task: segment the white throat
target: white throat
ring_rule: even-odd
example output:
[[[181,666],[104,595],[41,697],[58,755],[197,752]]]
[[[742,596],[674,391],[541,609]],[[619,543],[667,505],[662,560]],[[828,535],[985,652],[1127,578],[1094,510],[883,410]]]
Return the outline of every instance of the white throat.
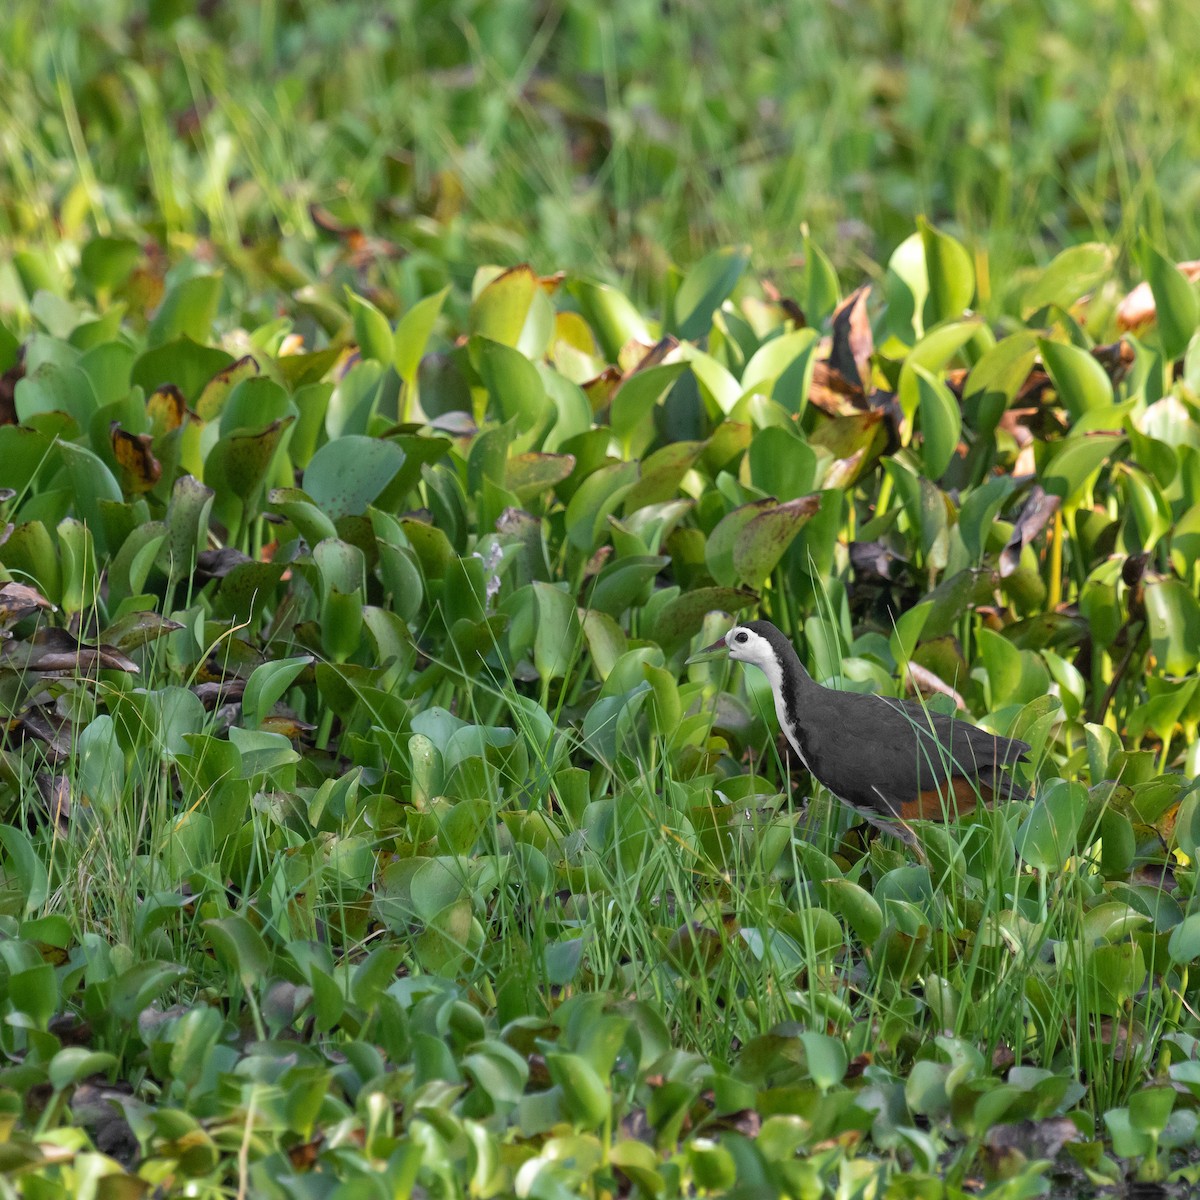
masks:
[[[776,714],[780,726],[792,748],[799,758],[805,769],[811,771],[800,745],[792,722],[784,706],[783,694],[783,674],[779,663],[773,654],[767,657],[765,662],[758,664],[766,676],[772,692]]]

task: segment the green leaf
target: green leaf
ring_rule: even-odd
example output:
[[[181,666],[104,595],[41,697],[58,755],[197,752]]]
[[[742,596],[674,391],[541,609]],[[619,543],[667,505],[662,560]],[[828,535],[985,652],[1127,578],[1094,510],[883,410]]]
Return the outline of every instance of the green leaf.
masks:
[[[1159,670],[1172,675],[1185,675],[1194,669],[1200,659],[1200,601],[1180,579],[1168,578],[1147,580],[1145,587],[1145,602],[1152,648]]]
[[[90,239],[81,252],[79,268],[95,289],[111,289],[124,281],[132,270],[140,255],[140,245],[132,238],[99,236]]]
[[[922,218],[918,223],[928,282],[929,292],[924,304],[923,319],[926,327],[951,319],[957,319],[968,308],[975,293],[975,274],[971,257],[967,250],[953,238],[937,229]]]
[[[167,293],[147,331],[147,344],[151,347],[160,346],[177,338],[186,337],[197,343],[204,343],[210,335],[221,293],[222,278],[220,274],[196,276],[172,287]]]
[[[1058,450],[1042,467],[1042,485],[1047,492],[1061,496],[1069,504],[1077,503],[1084,487],[1100,468],[1126,440],[1122,434],[1079,434],[1065,439]]]
[[[574,600],[565,590],[544,582],[534,582],[532,586],[537,608],[537,622],[534,643],[534,663],[540,677],[547,680],[566,676],[577,658],[582,642],[582,633]]]
[[[649,367],[631,374],[624,379],[610,403],[610,426],[615,436],[626,441],[639,425],[650,420],[654,409],[689,366],[687,362],[679,361]]]
[[[1192,913],[1171,931],[1168,943],[1168,954],[1173,962],[1183,965],[1191,964],[1200,958],[1200,913]]]
[[[390,364],[394,356],[394,343],[392,330],[384,314],[369,301],[359,296],[347,287],[346,293],[353,321],[354,336],[363,358],[375,360],[384,364]]]
[[[749,264],[750,254],[748,245],[718,249],[702,259],[687,273],[674,298],[675,334],[682,340],[698,340],[707,335],[712,324],[713,315],[732,291]]]
[[[577,300],[585,318],[592,329],[608,360],[615,363],[622,347],[632,339],[650,346],[656,341],[642,316],[628,298],[611,286],[577,279],[570,284],[570,290]]]
[[[1090,352],[1068,343],[1039,338],[1038,345],[1044,363],[1062,403],[1076,421],[1087,411],[1112,408],[1114,399],[1111,381],[1101,365]]]
[[[1163,354],[1168,361],[1174,361],[1183,353],[1200,323],[1200,303],[1194,287],[1173,264],[1160,253],[1144,235],[1140,247],[1140,259],[1154,297],[1158,335]]]
[[[1112,272],[1114,256],[1111,248],[1100,243],[1087,243],[1065,248],[1046,267],[1036,281],[1021,294],[1021,309],[1027,315],[1052,304],[1065,309],[1101,284]]]
[[[92,1076],[106,1073],[119,1062],[114,1055],[106,1052],[89,1051],[81,1047],[67,1047],[57,1052],[51,1060],[47,1070],[48,1077],[52,1087],[57,1091],[61,1091]]]
[[[208,938],[218,953],[236,972],[244,987],[251,988],[257,982],[264,982],[271,963],[271,955],[260,933],[242,916],[236,915],[231,917],[210,919],[203,922]]]
[[[733,583],[741,582],[757,589],[768,578],[800,531],[820,508],[820,498],[816,495],[809,495],[759,511],[740,530],[732,546]]]
[[[405,463],[405,452],[396,443],[359,435],[345,435],[325,444],[317,450],[303,475],[304,489],[313,502],[333,521],[348,515],[361,515],[388,487]]]
[[[36,853],[27,835],[19,828],[0,824],[0,844],[5,852],[4,868],[15,880],[24,898],[22,910],[23,915],[28,915],[40,909],[45,903],[49,890],[49,879],[46,868]]]
[[[608,1119],[611,1109],[611,1099],[606,1082],[589,1062],[577,1054],[551,1053],[544,1057],[552,1081],[562,1090],[564,1105],[573,1122],[580,1128],[594,1129]]]
[[[1067,861],[1076,851],[1076,840],[1089,799],[1086,787],[1081,783],[1056,780],[1044,787],[1016,834],[1015,843],[1019,854],[1025,862],[1036,868],[1054,873],[1063,870]]]
[[[806,1031],[799,1034],[805,1050],[808,1072],[814,1083],[824,1092],[841,1082],[849,1065],[845,1046],[841,1040],[819,1032]]]
[[[961,436],[962,420],[957,400],[944,382],[919,365],[913,364],[911,370],[916,382],[917,405],[924,442],[922,455],[928,477],[938,479],[946,470],[954,456]]]
[[[545,387],[536,368],[521,352],[497,341],[480,338],[471,344],[478,356],[480,373],[487,388],[495,411],[501,421],[516,420],[518,429],[523,433],[535,429],[548,414],[549,410]]]
[[[496,276],[481,290],[472,303],[468,320],[469,333],[509,347],[515,347],[519,340],[539,285],[537,278],[529,266],[521,264]]]
[[[424,298],[409,309],[401,318],[396,327],[393,342],[393,366],[406,385],[411,387],[416,379],[420,363],[450,290],[448,285],[440,291]]]
[[[314,661],[313,656],[306,655],[259,664],[252,673],[246,685],[242,700],[243,716],[249,728],[257,728],[304,669]]]
[[[836,271],[829,259],[810,237],[805,233],[803,240],[804,259],[802,300],[804,312],[811,325],[817,324],[833,313],[840,299],[840,290]]]

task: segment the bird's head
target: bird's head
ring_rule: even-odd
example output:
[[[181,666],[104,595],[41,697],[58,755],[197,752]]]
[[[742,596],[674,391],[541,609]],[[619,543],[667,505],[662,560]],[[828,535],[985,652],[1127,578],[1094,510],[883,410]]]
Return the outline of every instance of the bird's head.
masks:
[[[725,655],[735,661],[750,663],[769,673],[778,663],[779,655],[769,636],[770,632],[781,638],[780,632],[763,620],[735,625],[725,636],[688,659],[688,663],[702,662]]]

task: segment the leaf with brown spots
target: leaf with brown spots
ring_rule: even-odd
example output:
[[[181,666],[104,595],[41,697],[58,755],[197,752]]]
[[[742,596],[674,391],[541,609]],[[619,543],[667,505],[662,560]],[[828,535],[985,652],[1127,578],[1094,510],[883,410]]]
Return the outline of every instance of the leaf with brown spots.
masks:
[[[183,423],[187,414],[186,400],[179,388],[168,382],[156,389],[146,400],[146,412],[151,425],[152,437],[159,437],[180,427]]]
[[[148,434],[132,434],[124,430],[114,420],[109,429],[114,456],[123,474],[126,492],[140,493],[150,491],[162,476],[162,467],[152,452],[153,438]]]

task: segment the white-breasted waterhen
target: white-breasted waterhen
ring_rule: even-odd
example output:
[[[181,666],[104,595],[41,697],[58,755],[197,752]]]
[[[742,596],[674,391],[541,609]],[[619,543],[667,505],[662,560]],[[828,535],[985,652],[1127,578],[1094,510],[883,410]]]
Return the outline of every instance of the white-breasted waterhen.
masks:
[[[688,659],[693,663],[727,653],[732,660],[753,664],[764,672],[772,689],[776,714],[786,738],[808,771],[833,794],[861,812],[887,817],[937,819],[970,812],[982,800],[1025,798],[1026,792],[1001,770],[1023,760],[1030,747],[1026,742],[995,735],[964,721],[929,711],[922,703],[831,689],[816,683],[806,671],[788,638],[771,622],[758,620],[734,626],[724,638]]]

